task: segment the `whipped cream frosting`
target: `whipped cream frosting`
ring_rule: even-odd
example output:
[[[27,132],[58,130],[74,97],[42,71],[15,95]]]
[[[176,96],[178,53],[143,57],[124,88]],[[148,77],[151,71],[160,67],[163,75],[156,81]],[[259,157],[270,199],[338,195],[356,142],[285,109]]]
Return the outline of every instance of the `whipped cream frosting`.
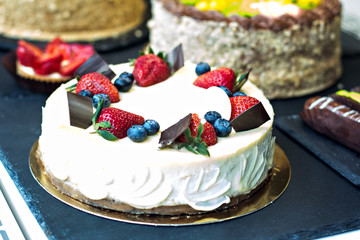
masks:
[[[296,16],[300,13],[300,9],[297,5],[293,4],[283,4],[277,1],[269,1],[265,2],[259,2],[253,3],[249,6],[254,9],[258,9],[261,14],[265,16],[271,17],[275,17],[276,18],[281,16],[285,14],[290,14],[288,15]]]
[[[35,72],[33,68],[31,67],[25,66],[21,64],[18,64],[19,69],[23,72],[31,76],[36,76],[39,74],[35,73]],[[57,72],[52,73],[47,75],[41,75],[39,76],[46,77],[53,79],[63,79],[64,77],[64,76]]]
[[[135,86],[127,93],[120,93],[121,101],[112,106],[158,121],[160,125],[160,133],[149,137],[143,142],[137,144],[126,138],[111,142],[95,134],[92,126],[85,130],[70,126],[69,115],[65,88],[73,84],[75,80],[62,85],[49,97],[43,110],[42,133],[39,139],[39,153],[46,170],[58,179],[64,181],[67,185],[80,192],[89,199],[97,200],[104,199],[127,204],[140,209],[149,209],[161,206],[189,205],[196,210],[209,211],[216,209],[223,204],[231,202],[229,198],[248,193],[264,181],[273,165],[274,139],[271,133],[274,115],[272,107],[261,91],[248,81],[242,90],[249,95],[257,98],[262,102],[271,119],[256,129],[237,133],[233,131],[228,138],[218,138],[217,144],[208,148],[211,157],[196,155],[185,150],[178,150],[171,148],[159,149],[158,144],[161,131],[174,124],[189,113],[197,113],[202,117],[205,112],[211,110],[219,111],[224,118],[229,118],[231,111],[230,101],[224,92],[218,88],[202,89],[192,84],[196,77],[194,64],[186,62],[185,66],[179,70],[166,81],[146,88]],[[128,63],[110,66],[118,75],[124,71],[132,72],[132,67]]]

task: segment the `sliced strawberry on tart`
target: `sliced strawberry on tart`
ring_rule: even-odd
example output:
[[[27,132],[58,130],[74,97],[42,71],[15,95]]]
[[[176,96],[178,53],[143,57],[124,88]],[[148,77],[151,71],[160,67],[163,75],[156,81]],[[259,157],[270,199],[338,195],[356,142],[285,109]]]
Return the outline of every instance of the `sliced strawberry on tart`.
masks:
[[[48,82],[59,83],[64,82],[72,78],[74,73],[78,67],[82,64],[95,52],[91,45],[83,45],[63,42],[60,38],[55,38],[54,40],[47,44],[44,50],[30,43],[23,40],[18,41],[18,46],[16,51],[17,57],[16,68],[17,74],[28,79],[36,80],[44,82]]]

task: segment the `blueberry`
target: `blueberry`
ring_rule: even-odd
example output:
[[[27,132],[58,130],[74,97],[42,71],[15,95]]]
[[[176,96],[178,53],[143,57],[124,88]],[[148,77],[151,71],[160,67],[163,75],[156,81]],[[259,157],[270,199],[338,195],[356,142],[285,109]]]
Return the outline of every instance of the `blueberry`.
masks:
[[[160,125],[154,120],[149,120],[151,119],[147,120],[146,120],[142,126],[145,128],[147,135],[152,136],[150,135],[155,135],[159,130],[160,129]]]
[[[127,77],[131,79],[133,81],[134,81],[134,77],[133,74],[125,71],[126,72],[123,72],[118,76],[123,77]]]
[[[77,94],[84,96],[92,98],[93,97],[93,93],[91,91],[87,90],[83,90],[81,91]]]
[[[95,94],[92,99],[92,101],[94,108],[97,108],[100,101],[102,100],[104,101],[103,106],[103,108],[106,108],[110,106],[111,102],[110,98],[107,94],[101,93],[97,94]]]
[[[130,73],[126,72],[122,72],[119,77],[115,80],[114,84],[118,90],[118,91],[122,92],[126,92],[129,91],[133,84],[134,78],[134,76]]]
[[[227,97],[232,97],[233,96],[231,92],[227,87],[223,86],[217,86],[220,88],[229,96]]]
[[[199,76],[205,73],[210,71],[211,70],[209,65],[208,63],[200,62],[199,62],[196,67],[195,70],[196,74]]]
[[[230,134],[232,130],[232,126],[231,126],[229,121],[225,119],[221,118],[220,118],[215,121],[214,125],[213,125],[217,136],[220,137],[226,137]]]
[[[216,120],[220,118],[221,118],[221,116],[218,112],[214,111],[211,111],[207,112],[204,116],[205,120],[208,122],[213,125]]]
[[[236,91],[233,95],[233,97],[238,96],[246,96],[248,95],[242,92],[238,91],[237,93]]]
[[[146,131],[144,127],[140,125],[132,125],[127,131],[127,135],[129,139],[135,142],[141,142],[145,140],[147,135]]]

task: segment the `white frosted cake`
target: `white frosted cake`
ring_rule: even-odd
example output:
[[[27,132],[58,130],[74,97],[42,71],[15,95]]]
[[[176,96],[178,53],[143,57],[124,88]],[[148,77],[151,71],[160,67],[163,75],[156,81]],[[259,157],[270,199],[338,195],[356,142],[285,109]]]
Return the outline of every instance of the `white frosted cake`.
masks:
[[[150,136],[143,142],[137,143],[125,138],[114,141],[107,141],[97,134],[91,134],[95,131],[91,125],[88,129],[77,128],[70,125],[66,87],[74,84],[75,80],[62,85],[49,97],[43,110],[42,131],[39,141],[38,154],[44,166],[45,172],[53,184],[66,194],[86,203],[103,208],[134,213],[150,213],[170,215],[185,213],[192,214],[217,210],[237,204],[245,196],[250,194],[269,179],[273,165],[274,141],[272,130],[274,113],[271,105],[262,92],[249,81],[241,88],[247,95],[257,98],[263,105],[271,119],[255,129],[239,132],[232,131],[228,137],[218,138],[218,143],[208,148],[211,157],[195,154],[183,149],[165,148],[159,149],[160,133],[190,113],[198,113],[201,117],[206,111],[216,110],[225,118],[230,118],[231,110],[229,98],[219,87],[205,89],[192,85],[196,78],[195,65],[188,63],[165,81],[149,87],[133,86],[129,92],[120,94],[121,101],[110,106],[141,115],[146,119],[155,119],[160,125],[160,131],[156,135]],[[116,74],[133,71],[129,64],[110,66]]]

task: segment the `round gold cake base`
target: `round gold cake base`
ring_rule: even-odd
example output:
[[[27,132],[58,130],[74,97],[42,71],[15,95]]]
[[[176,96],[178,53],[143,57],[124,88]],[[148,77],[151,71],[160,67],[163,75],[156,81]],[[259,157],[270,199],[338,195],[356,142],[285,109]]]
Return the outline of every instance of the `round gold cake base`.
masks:
[[[91,214],[109,219],[130,223],[160,226],[177,226],[196,225],[212,223],[224,221],[247,215],[263,208],[267,206],[277,199],[286,189],[290,180],[291,174],[291,169],[290,164],[283,150],[276,144],[274,154],[274,165],[271,178],[264,186],[248,198],[237,205],[220,211],[215,211],[194,215],[166,216],[158,215],[132,214],[109,210],[92,206],[76,200],[64,194],[52,185],[50,181],[44,173],[43,166],[39,157],[37,156],[36,151],[39,148],[37,140],[31,149],[29,162],[31,171],[34,177],[41,186],[50,194],[61,201],[77,209]]]

